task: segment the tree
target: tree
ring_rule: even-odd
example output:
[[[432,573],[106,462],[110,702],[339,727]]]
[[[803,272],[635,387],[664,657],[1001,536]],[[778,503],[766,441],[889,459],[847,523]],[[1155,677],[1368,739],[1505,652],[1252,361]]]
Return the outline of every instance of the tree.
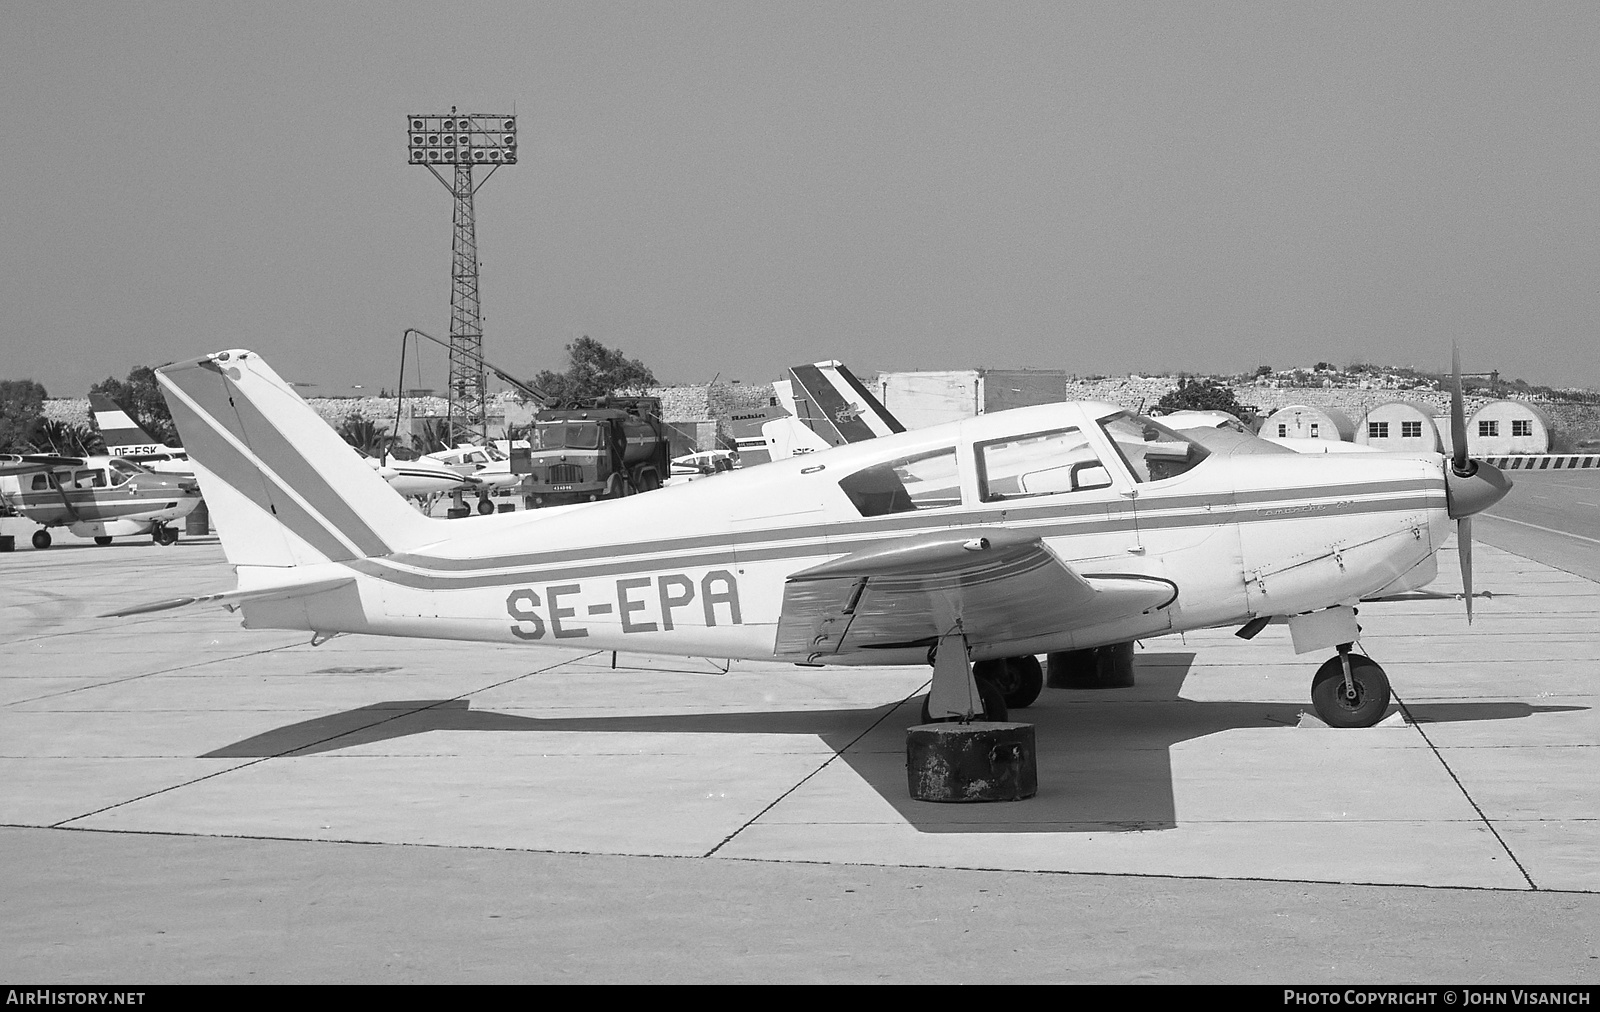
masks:
[[[105,444],[100,434],[87,427],[42,417],[37,420],[28,433],[28,442],[36,452],[70,456],[86,456],[105,452]]]
[[[1239,404],[1231,388],[1215,383],[1212,379],[1198,380],[1180,378],[1178,387],[1165,394],[1157,403],[1154,410],[1163,414],[1181,410],[1212,411],[1224,411],[1247,422],[1252,414],[1249,409]]]
[[[30,435],[42,419],[43,403],[47,395],[44,386],[30,379],[18,380],[0,380],[0,452],[28,452],[30,448]]]
[[[412,435],[412,449],[418,454],[427,454],[455,448],[456,444],[451,425],[447,419],[439,418],[428,418],[421,423],[420,430]]]
[[[1273,368],[1269,365],[1263,364],[1258,366],[1254,374],[1257,377],[1262,377],[1270,375],[1273,373]]]
[[[398,438],[387,432],[387,427],[373,421],[358,412],[351,412],[337,429],[340,436],[349,444],[370,457],[382,458],[390,452]]]
[[[608,396],[622,390],[636,390],[657,385],[653,372],[639,360],[626,358],[621,350],[607,348],[586,335],[566,346],[569,364],[564,374],[544,369],[536,376],[533,385],[545,390],[553,404],[578,404],[594,398]]]
[[[130,371],[125,382],[111,377],[90,386],[90,393],[102,393],[109,397],[121,407],[148,433],[156,440],[170,446],[179,445],[178,434],[153,369],[147,366],[139,366]]]

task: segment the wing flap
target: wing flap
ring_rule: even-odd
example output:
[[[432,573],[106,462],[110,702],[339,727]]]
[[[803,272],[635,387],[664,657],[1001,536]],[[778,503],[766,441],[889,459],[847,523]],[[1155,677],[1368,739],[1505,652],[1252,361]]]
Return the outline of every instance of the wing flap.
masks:
[[[907,538],[836,559],[793,575],[787,583],[775,644],[776,656],[809,660],[843,652],[882,650],[929,645],[959,622],[970,644],[1018,641],[1099,624],[1167,606],[1177,596],[1169,581],[1134,575],[1077,573],[1036,536],[1003,529],[959,529]]]

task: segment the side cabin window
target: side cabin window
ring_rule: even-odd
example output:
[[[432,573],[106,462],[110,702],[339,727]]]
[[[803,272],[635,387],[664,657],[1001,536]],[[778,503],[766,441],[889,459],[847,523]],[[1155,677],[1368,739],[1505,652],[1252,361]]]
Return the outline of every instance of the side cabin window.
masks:
[[[981,501],[989,502],[1106,487],[1111,485],[1110,476],[1088,439],[1077,427],[1028,434],[977,444],[976,451]]]
[[[41,491],[48,490],[54,487],[48,474],[42,473],[36,473],[32,476],[31,483],[31,490],[36,491]]]
[[[950,447],[934,451],[905,457],[871,466],[848,476],[838,483],[863,517],[941,508],[961,504],[955,447]]]
[[[106,471],[98,469],[77,470],[74,477],[74,486],[79,489],[102,488],[106,487]]]
[[[1100,425],[1115,446],[1136,481],[1141,482],[1165,480],[1187,472],[1206,458],[1209,452],[1202,446],[1146,417],[1129,414],[1124,412],[1101,419]]]

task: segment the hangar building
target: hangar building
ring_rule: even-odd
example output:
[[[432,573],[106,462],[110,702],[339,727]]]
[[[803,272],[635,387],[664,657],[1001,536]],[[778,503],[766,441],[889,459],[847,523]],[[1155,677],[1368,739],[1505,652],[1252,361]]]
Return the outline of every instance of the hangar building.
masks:
[[[1274,411],[1263,423],[1258,435],[1264,438],[1299,438],[1322,439],[1332,441],[1353,441],[1356,428],[1346,415],[1334,408],[1321,408],[1303,404],[1291,404]]]
[[[1469,453],[1474,457],[1516,454],[1542,454],[1550,452],[1551,428],[1547,415],[1537,407],[1523,401],[1497,400],[1484,405],[1469,418],[1467,425]],[[1445,443],[1449,442],[1446,424]]]
[[[1355,442],[1370,445],[1373,449],[1415,452],[1441,452],[1442,446],[1436,410],[1429,405],[1402,401],[1395,401],[1376,406],[1369,411],[1355,434]]]

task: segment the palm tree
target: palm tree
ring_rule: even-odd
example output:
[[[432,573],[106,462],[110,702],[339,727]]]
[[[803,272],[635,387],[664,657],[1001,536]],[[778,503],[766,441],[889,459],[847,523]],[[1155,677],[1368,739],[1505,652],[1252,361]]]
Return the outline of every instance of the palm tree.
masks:
[[[423,420],[419,430],[412,437],[413,448],[420,454],[426,454],[454,448],[453,431],[448,419],[440,418],[428,418]]]
[[[105,452],[103,436],[87,427],[41,417],[30,429],[28,441],[36,452],[73,456],[86,456]]]
[[[397,440],[385,427],[357,413],[350,413],[337,430],[341,438],[367,456],[381,458],[387,455]]]

